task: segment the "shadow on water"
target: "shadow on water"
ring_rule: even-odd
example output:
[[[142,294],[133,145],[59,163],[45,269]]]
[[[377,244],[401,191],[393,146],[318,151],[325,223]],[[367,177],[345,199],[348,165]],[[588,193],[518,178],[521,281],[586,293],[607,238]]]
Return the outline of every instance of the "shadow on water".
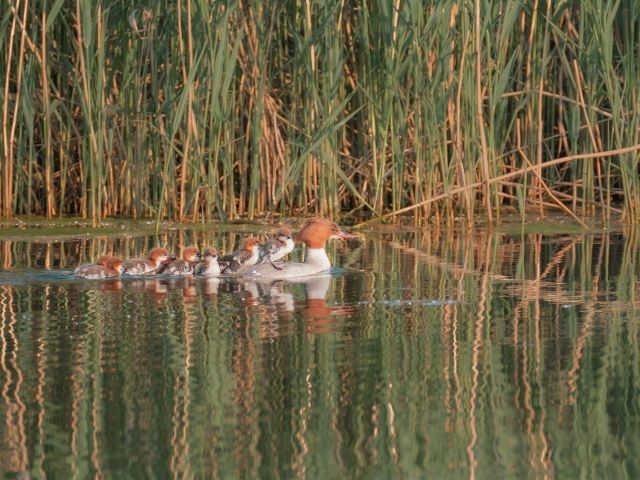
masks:
[[[340,476],[515,478],[536,477],[638,478],[640,461],[633,453],[640,447],[639,241],[635,233],[563,234],[410,231],[372,234],[363,241],[330,245],[329,254],[337,267],[333,273],[295,282],[258,283],[244,280],[149,278],[85,282],[70,277],[73,266],[110,252],[134,256],[158,244],[177,251],[189,244],[211,244],[226,252],[239,242],[234,235],[181,231],[159,236],[122,239],[0,241],[0,419],[0,472],[12,476],[55,477],[292,477],[333,478]]]

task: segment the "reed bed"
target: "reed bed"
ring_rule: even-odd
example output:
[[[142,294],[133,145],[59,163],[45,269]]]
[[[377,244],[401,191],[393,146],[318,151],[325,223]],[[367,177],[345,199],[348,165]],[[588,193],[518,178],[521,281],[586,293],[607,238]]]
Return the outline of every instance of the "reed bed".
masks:
[[[5,0],[0,8],[0,95],[2,154],[0,165],[0,209],[4,218],[31,213],[51,217],[73,214],[99,221],[113,215],[189,221],[311,214],[364,220],[410,214],[417,223],[486,214],[492,222],[507,212],[542,215],[558,208],[579,221],[596,216],[608,220],[616,215],[634,223],[640,218],[639,133],[640,5],[637,0],[568,2],[546,0],[482,2],[395,0],[362,1],[160,0],[147,5],[128,1]]]

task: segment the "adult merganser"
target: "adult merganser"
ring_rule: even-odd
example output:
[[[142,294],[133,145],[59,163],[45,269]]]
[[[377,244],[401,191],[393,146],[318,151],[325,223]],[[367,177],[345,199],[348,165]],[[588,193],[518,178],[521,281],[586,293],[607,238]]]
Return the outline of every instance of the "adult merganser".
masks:
[[[248,267],[256,264],[259,257],[260,244],[256,238],[252,237],[247,237],[243,243],[243,248],[235,251],[230,255],[224,256],[218,260],[221,268],[221,273],[230,274],[237,274],[244,270]]]
[[[157,273],[164,275],[173,275],[188,276],[193,275],[196,264],[200,257],[199,248],[191,246],[184,249],[182,259],[178,259],[163,266]]]
[[[264,263],[269,262],[277,269],[281,268],[274,263],[292,252],[295,246],[291,231],[289,228],[284,227],[277,230],[272,238],[263,244],[260,249],[258,263]]]
[[[175,257],[169,255],[166,249],[157,247],[149,251],[149,258],[134,258],[125,260],[124,263],[127,275],[151,275],[156,274],[158,270],[162,265],[163,262],[170,259],[175,259]]]
[[[324,218],[314,218],[306,221],[296,236],[296,240],[305,243],[305,263],[292,262],[284,263],[277,268],[269,263],[264,263],[254,266],[243,274],[252,277],[261,277],[275,279],[308,276],[326,271],[331,268],[331,263],[325,251],[325,244],[327,240],[332,239],[359,238],[357,235],[346,233],[334,222]]]
[[[209,247],[205,249],[204,255],[204,259],[196,265],[195,270],[196,276],[208,277],[220,275],[221,271],[220,266],[218,262],[218,254],[215,248]]]
[[[125,272],[122,259],[116,258],[112,258],[109,260],[101,259],[105,265],[82,265],[74,270],[74,275],[87,279],[100,279],[118,277]]]

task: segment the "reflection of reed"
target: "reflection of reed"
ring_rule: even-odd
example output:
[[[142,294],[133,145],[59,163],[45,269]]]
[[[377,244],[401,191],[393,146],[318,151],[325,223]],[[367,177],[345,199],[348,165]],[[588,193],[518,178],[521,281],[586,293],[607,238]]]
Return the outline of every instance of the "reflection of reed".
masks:
[[[530,317],[529,312],[529,303],[523,304],[523,311],[522,315],[523,321],[524,340],[521,345],[522,357],[521,379],[520,380],[523,386],[523,404],[525,416],[526,435],[530,448],[528,452],[528,461],[530,466],[536,471],[535,454],[535,437],[533,431],[533,426],[535,421],[536,413],[532,405],[532,387],[529,378],[529,339],[527,334],[529,331],[528,321]]]
[[[4,270],[9,270],[13,267],[14,261],[12,251],[12,242],[8,241],[0,241],[0,246],[3,252],[2,257],[2,266]]]
[[[46,251],[44,263],[44,268],[47,269],[51,269],[55,256],[54,249],[54,245],[51,241],[46,244]]]
[[[513,310],[513,345],[517,350],[520,345],[522,353],[520,363],[516,355],[514,365],[514,378],[516,387],[514,398],[514,405],[520,409],[520,398],[519,385],[522,384],[523,405],[525,416],[526,433],[529,440],[529,464],[537,473],[542,467],[542,473],[538,475],[546,479],[553,474],[552,466],[550,462],[550,451],[544,429],[546,414],[544,403],[544,392],[542,380],[541,333],[540,326],[541,322],[540,283],[564,258],[567,252],[574,246],[575,242],[560,248],[553,254],[545,269],[541,272],[542,261],[541,254],[542,236],[532,236],[533,263],[535,282],[522,281],[518,292],[512,292],[519,300]],[[533,343],[535,347],[533,356],[535,363],[533,367],[535,383],[538,387],[538,402],[541,418],[536,422],[537,414],[533,404],[533,388],[531,384],[529,360],[531,356],[529,349],[531,342],[528,335],[531,330],[528,323],[531,316],[530,303],[533,303]],[[522,318],[523,339],[519,340],[520,322]],[[539,288],[531,288],[532,284],[536,284]],[[539,425],[537,432],[535,427],[536,423]]]
[[[373,241],[360,251],[367,272],[333,277],[319,299],[307,285],[233,286],[227,279],[191,282],[164,278],[69,284],[25,290],[24,286],[0,288],[0,408],[4,421],[0,439],[4,448],[0,455],[3,470],[27,468],[37,476],[51,475],[63,461],[64,474],[111,476],[113,460],[127,448],[142,461],[156,462],[154,472],[176,477],[200,477],[217,467],[216,476],[254,477],[271,474],[298,478],[328,475],[418,477],[427,470],[438,478],[494,475],[544,478],[579,475],[561,460],[569,447],[586,453],[576,462],[589,474],[635,445],[633,392],[640,379],[637,367],[638,245],[621,245],[615,236],[492,235],[483,231],[459,234],[416,232],[388,234],[394,243]],[[35,266],[71,264],[82,255],[94,255],[121,248],[139,251],[158,239],[65,243],[64,247],[30,243]],[[24,264],[25,245],[10,243],[11,265]],[[114,430],[122,425],[128,442],[116,446]],[[111,352],[109,335],[119,335],[119,350]],[[92,314],[69,320],[70,309]],[[20,315],[34,312],[31,329]],[[604,443],[613,447],[606,451],[595,448]],[[121,369],[140,359],[139,367]],[[20,401],[27,410],[20,420]],[[8,259],[7,242],[0,253]],[[151,395],[168,393],[163,401]]]
[[[445,411],[445,431],[449,432],[453,431],[453,418],[454,410],[451,404],[451,385],[450,370],[451,354],[450,350],[452,342],[452,338],[451,329],[454,306],[450,305],[445,305],[443,309],[443,317],[441,339],[444,351],[443,366],[443,379],[445,391],[443,399],[443,403]]]
[[[461,328],[459,316],[460,310],[457,305],[454,311],[454,315],[452,333],[453,336],[452,341],[453,367],[455,387],[455,396],[454,394],[456,412],[462,412],[463,408],[462,395],[463,391],[459,373],[460,357],[460,352],[459,329]],[[464,254],[462,270],[464,272],[471,268],[473,260],[473,250],[471,247],[471,238],[467,238],[463,250]],[[458,277],[455,287],[457,298],[462,302],[465,298],[465,278],[463,272]]]
[[[256,447],[259,436],[256,431],[256,410],[254,406],[256,382],[255,361],[255,345],[251,330],[251,316],[247,315],[244,319],[239,319],[236,324],[236,333],[233,337],[233,343],[231,357],[231,365],[234,383],[232,389],[232,397],[235,408],[235,419],[237,427],[235,431],[233,452],[237,469],[234,475],[238,478],[247,478],[255,476],[255,471],[251,471],[251,467],[257,468],[260,462],[260,456]]]
[[[477,460],[475,454],[475,448],[478,436],[476,426],[476,401],[479,378],[480,358],[483,342],[484,323],[489,320],[489,312],[487,308],[489,280],[489,267],[491,255],[490,242],[491,238],[487,235],[487,241],[484,247],[484,251],[485,255],[483,265],[483,274],[480,280],[480,288],[478,302],[478,310],[474,327],[474,331],[472,349],[472,358],[471,362],[472,380],[469,402],[469,428],[471,436],[469,443],[466,449],[468,457],[470,473],[469,476],[472,480],[476,478]]]
[[[541,349],[541,325],[542,319],[540,298],[536,298],[534,305],[535,375],[535,381],[538,386],[538,402],[540,413],[539,426],[539,430],[538,434],[535,438],[534,444],[537,445],[539,440],[540,444],[538,457],[532,460],[539,461],[542,468],[543,478],[549,478],[553,475],[552,465],[550,461],[550,452],[544,428],[546,415],[545,401],[543,401],[545,389],[540,387],[543,385],[542,374],[542,366],[543,368]],[[555,266],[559,265],[567,253],[576,244],[577,238],[568,245],[559,249],[553,256],[543,272],[540,272],[542,259],[541,243],[535,243],[535,259],[536,279],[544,278]]]
[[[69,379],[71,400],[70,405],[70,432],[71,468],[73,478],[79,477],[79,466],[81,461],[78,443],[82,440],[80,436],[82,432],[80,422],[84,420],[84,414],[81,410],[84,393],[82,383],[86,363],[85,350],[85,346],[80,339],[76,339],[71,346],[71,365],[72,371]]]
[[[37,382],[35,399],[37,406],[37,450],[38,454],[34,456],[33,469],[40,478],[46,478],[46,474],[44,469],[45,453],[45,435],[44,431],[45,409],[46,404],[45,395],[45,391],[47,383],[47,377],[46,377],[48,358],[47,332],[48,320],[46,300],[49,296],[50,287],[45,287],[44,291],[45,305],[44,312],[41,319],[40,327],[36,332],[36,353],[35,366]]]
[[[520,302],[515,307],[513,311],[512,322],[513,320],[513,338],[512,343],[514,351],[515,352],[513,366],[513,379],[514,389],[513,402],[516,409],[520,409],[520,380],[519,382],[520,363],[518,360],[517,352],[519,348],[520,342],[519,334],[520,328],[520,320],[521,320],[523,304]]]
[[[143,254],[155,246],[160,245],[164,246],[174,253],[179,253],[186,245],[217,244],[213,237],[217,234],[211,231],[200,232],[194,231],[175,230],[165,232],[152,236],[129,236],[128,232],[122,235],[108,236],[93,236],[89,238],[69,238],[61,241],[56,238],[38,238],[28,241],[12,239],[0,239],[0,264],[5,271],[20,268],[71,269],[81,263],[92,263],[101,255],[113,255],[125,257],[135,257]],[[231,245],[227,240],[237,235],[225,235],[221,242],[223,246]]]
[[[311,376],[310,368],[307,368],[305,374],[305,383],[304,396],[302,400],[303,405],[297,408],[296,414],[296,421],[297,427],[294,432],[297,447],[292,462],[292,469],[298,479],[302,479],[306,478],[306,460],[310,450],[307,438],[309,426],[309,413],[313,407],[312,402],[313,392],[313,388],[310,380]]]
[[[543,471],[543,478],[553,478],[553,466],[551,460],[551,453],[545,430],[546,410],[544,396],[545,388],[538,388],[538,404],[540,409],[539,430],[539,440],[541,444],[539,458]],[[542,320],[541,315],[541,307],[539,299],[535,304],[535,319],[534,323],[535,339],[535,358],[536,362],[535,369],[535,378],[537,386],[543,386],[542,370],[543,368],[540,326]]]
[[[171,450],[169,465],[173,478],[189,478],[193,476],[190,467],[190,432],[191,400],[191,377],[190,373],[192,364],[191,351],[192,337],[191,328],[195,323],[195,319],[190,308],[184,304],[183,334],[184,350],[183,368],[176,372],[174,381],[172,423]],[[182,300],[186,302],[189,294],[187,291],[187,297]]]
[[[100,315],[96,315],[95,355],[96,359],[92,369],[91,375],[93,379],[92,386],[91,421],[91,430],[92,446],[90,458],[95,472],[95,478],[104,478],[101,456],[102,456],[101,439],[103,418],[102,399],[103,390],[102,385],[103,374],[102,370],[103,360],[103,340],[104,336],[103,319]]]
[[[575,343],[575,349],[572,358],[572,366],[568,373],[568,378],[569,396],[568,400],[569,404],[574,404],[576,400],[575,396],[577,389],[577,384],[579,377],[580,364],[587,342],[591,335],[596,311],[595,306],[598,296],[598,291],[600,272],[603,255],[603,243],[601,243],[599,248],[598,261],[594,269],[594,275],[591,282],[592,288],[591,295],[591,299],[585,302],[583,306],[584,314],[584,320],[582,330]]]
[[[532,405],[532,387],[529,378],[529,346],[530,342],[528,333],[530,332],[529,322],[530,318],[530,314],[529,310],[530,300],[537,301],[536,294],[540,291],[534,288],[530,295],[534,297],[522,301],[522,312],[524,340],[521,344],[522,357],[521,382],[523,386],[523,403],[525,416],[526,434],[530,448],[528,454],[528,461],[530,466],[536,471],[535,454],[535,437],[533,433],[533,427],[535,420],[536,413]],[[533,239],[533,246],[534,274],[537,279],[540,275],[540,248],[539,237]]]
[[[452,356],[452,366],[454,385],[454,411],[456,416],[463,411],[462,402],[462,391],[460,377],[458,372],[459,366],[459,357],[458,322],[458,316],[459,308],[453,308],[453,321],[451,342]]]
[[[562,264],[568,252],[574,249],[579,242],[583,240],[584,236],[576,236],[573,240],[566,245],[559,248],[552,256],[551,260],[547,264],[544,270],[541,274],[537,272],[536,278],[536,282],[539,283],[548,276],[550,275],[554,268]],[[538,241],[537,246],[538,253],[540,248],[540,244]],[[539,272],[539,263],[536,263],[537,267]]]
[[[21,397],[21,391],[23,384],[23,374],[18,362],[19,348],[19,343],[15,333],[16,319],[15,307],[12,288],[6,287],[1,287],[0,292],[1,327],[0,334],[1,341],[0,354],[0,366],[5,380],[2,389],[2,396],[5,406],[5,428],[3,443],[7,448],[4,449],[4,458],[1,463],[5,470],[22,475],[27,471],[28,461],[28,453],[25,422],[26,407]]]
[[[406,254],[410,254],[418,258],[427,265],[449,272],[454,275],[461,273],[465,273],[470,274],[474,273],[480,275],[481,273],[471,269],[467,270],[462,269],[458,263],[449,261],[433,254],[425,252],[415,247],[409,247],[398,242],[391,241],[389,243],[392,247],[400,250]],[[417,265],[413,267],[417,269]]]

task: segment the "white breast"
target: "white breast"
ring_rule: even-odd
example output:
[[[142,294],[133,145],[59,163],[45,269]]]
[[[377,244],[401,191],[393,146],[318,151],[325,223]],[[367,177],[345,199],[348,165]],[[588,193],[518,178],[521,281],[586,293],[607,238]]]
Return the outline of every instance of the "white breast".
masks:
[[[196,274],[199,276],[216,276],[220,274],[220,267],[217,261],[218,260],[214,260],[209,262],[203,262],[199,264],[196,270]]]
[[[316,273],[327,270],[332,266],[324,248],[306,248],[305,255],[305,264],[316,267],[318,269],[313,273]]]

